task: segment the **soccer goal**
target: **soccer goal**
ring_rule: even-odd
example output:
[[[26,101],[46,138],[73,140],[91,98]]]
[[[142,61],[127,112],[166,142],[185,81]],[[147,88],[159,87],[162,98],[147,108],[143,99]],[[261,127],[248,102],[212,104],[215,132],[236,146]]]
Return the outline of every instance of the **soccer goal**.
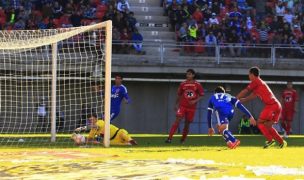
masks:
[[[49,145],[70,142],[70,136],[77,127],[87,125],[87,118],[89,114],[95,113],[106,121],[104,138],[104,146],[109,147],[109,136],[111,69],[112,23],[111,21],[80,27],[58,29],[36,30],[0,31],[0,145],[23,144]]]

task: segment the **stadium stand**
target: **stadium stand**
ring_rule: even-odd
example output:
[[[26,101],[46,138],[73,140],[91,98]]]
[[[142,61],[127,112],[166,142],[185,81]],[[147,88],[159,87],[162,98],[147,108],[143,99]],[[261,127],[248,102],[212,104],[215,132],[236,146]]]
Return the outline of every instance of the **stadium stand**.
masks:
[[[175,31],[177,41],[186,44],[195,44],[199,41],[203,41],[203,43],[210,44],[206,37],[211,32],[213,33],[218,44],[229,43],[241,45],[271,44],[292,46],[303,45],[303,30],[304,26],[303,15],[303,5],[302,1],[292,0],[288,0],[284,1],[280,0],[267,0],[264,11],[257,14],[257,1],[247,0],[218,0],[214,1],[208,0],[166,0],[163,4],[165,9],[164,13],[168,16],[172,31]],[[236,53],[230,49],[230,53],[233,57]]]
[[[107,20],[113,20],[114,31],[113,40],[119,43],[123,42],[131,43],[133,34],[138,34],[136,27],[137,21],[134,17],[134,13],[130,11],[130,6],[127,0],[81,0],[83,1],[75,0],[32,0],[28,1],[22,0],[0,0],[0,30],[43,29],[62,28],[83,26]],[[122,51],[123,52],[132,52],[132,46],[122,47],[124,48],[114,46],[114,52]]]

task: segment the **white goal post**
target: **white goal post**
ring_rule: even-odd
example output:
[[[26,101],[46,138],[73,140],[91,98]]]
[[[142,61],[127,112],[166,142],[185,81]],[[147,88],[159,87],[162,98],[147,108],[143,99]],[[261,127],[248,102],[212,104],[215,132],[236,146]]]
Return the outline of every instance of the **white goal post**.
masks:
[[[0,31],[0,145],[35,143],[45,146],[48,142],[65,143],[71,139],[66,137],[71,133],[79,126],[85,126],[88,114],[95,114],[105,119],[105,130],[103,140],[104,147],[109,147],[110,143],[110,119],[111,85],[112,29],[112,21],[107,21],[101,23],[78,27],[69,28],[38,30],[8,30]],[[51,135],[50,139],[46,138]]]

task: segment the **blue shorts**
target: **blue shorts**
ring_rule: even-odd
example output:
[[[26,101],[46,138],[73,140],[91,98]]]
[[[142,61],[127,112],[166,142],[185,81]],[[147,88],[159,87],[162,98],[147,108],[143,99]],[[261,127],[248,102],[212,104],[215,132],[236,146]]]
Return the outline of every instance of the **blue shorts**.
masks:
[[[228,123],[232,120],[233,116],[233,113],[229,114],[222,115],[217,112],[216,111],[216,115],[218,122],[218,124],[222,125],[223,124],[230,124]]]

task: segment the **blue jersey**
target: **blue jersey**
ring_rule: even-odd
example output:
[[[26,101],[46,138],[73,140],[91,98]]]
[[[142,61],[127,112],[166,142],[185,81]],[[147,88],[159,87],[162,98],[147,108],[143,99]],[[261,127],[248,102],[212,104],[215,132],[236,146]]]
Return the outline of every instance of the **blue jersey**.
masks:
[[[251,116],[250,112],[234,97],[229,94],[225,93],[216,93],[210,98],[208,108],[208,116],[207,121],[208,119],[208,125],[210,129],[211,127],[211,116],[213,112],[216,112],[217,117],[220,124],[224,124],[230,122],[228,121],[232,120],[234,113],[234,107],[237,107],[250,118]]]
[[[111,112],[119,112],[120,110],[120,106],[123,99],[124,97],[129,103],[129,99],[127,89],[124,85],[117,86],[113,85],[115,86],[112,86],[111,93]]]

